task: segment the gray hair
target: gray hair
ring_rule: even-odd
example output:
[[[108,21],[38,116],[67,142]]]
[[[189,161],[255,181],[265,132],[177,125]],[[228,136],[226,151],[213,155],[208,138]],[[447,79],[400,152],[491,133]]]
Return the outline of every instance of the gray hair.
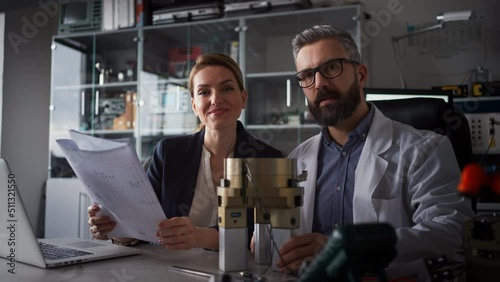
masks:
[[[351,36],[349,32],[327,25],[317,25],[307,29],[296,35],[292,41],[293,55],[295,60],[299,52],[304,46],[312,44],[325,39],[335,39],[339,41],[341,45],[347,52],[350,59],[361,63],[361,58],[356,44]]]

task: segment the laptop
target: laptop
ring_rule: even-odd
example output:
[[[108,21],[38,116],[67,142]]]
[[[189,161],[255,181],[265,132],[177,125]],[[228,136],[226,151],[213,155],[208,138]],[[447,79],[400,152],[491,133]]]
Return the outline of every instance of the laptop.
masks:
[[[99,260],[141,254],[141,250],[129,247],[114,245],[110,243],[76,238],[37,239],[33,231],[19,193],[17,189],[15,174],[12,174],[7,163],[4,159],[0,159],[0,256],[14,263],[19,262],[28,264],[43,268],[48,268]]]

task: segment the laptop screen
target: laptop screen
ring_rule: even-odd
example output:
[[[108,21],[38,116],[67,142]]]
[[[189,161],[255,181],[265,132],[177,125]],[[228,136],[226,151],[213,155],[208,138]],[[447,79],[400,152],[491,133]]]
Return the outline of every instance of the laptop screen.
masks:
[[[23,262],[41,267],[45,267],[45,263],[41,254],[38,250],[38,243],[34,234],[17,188],[15,176],[10,170],[8,164],[4,159],[0,159],[0,222],[8,226],[0,228],[0,257],[7,258],[10,269],[15,269],[15,265],[16,261]]]

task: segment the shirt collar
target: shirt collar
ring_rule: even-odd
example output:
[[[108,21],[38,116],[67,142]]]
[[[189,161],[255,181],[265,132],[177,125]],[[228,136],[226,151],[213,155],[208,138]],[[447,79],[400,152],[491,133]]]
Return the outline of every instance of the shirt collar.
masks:
[[[354,133],[358,136],[364,139],[366,139],[367,136],[372,122],[375,111],[375,107],[370,103],[368,103],[369,110],[368,114],[364,117],[353,132]],[[350,135],[351,136],[352,132]]]

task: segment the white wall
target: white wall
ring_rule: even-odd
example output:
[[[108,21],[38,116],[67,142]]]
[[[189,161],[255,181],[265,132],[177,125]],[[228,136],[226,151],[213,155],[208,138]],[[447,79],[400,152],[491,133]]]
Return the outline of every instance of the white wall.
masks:
[[[490,70],[493,80],[500,80],[500,68],[497,64],[500,52],[500,18],[497,14],[500,9],[500,2],[492,0],[364,0],[364,10],[372,15],[365,28],[365,34],[370,35],[367,41],[368,55],[367,62],[369,69],[370,87],[401,87],[391,42],[391,37],[407,34],[407,25],[423,26],[437,23],[436,15],[445,12],[467,10],[475,10],[478,20],[472,22],[450,24],[442,29],[429,32],[415,38],[420,47],[408,47],[408,41],[404,39],[399,42],[402,49],[404,67],[408,88],[427,88],[438,85],[455,84],[461,84],[467,73],[472,69],[478,66],[483,66]],[[390,10],[398,10],[397,14],[390,14]],[[425,44],[432,47],[421,47]]]
[[[48,140],[50,89],[50,80],[51,38],[55,31],[57,20],[53,17],[47,16],[39,6],[34,5],[29,8],[23,7],[12,10],[7,10],[5,14],[4,62],[3,91],[3,99],[1,157],[7,160],[12,171],[16,176],[16,182],[25,205],[31,222],[38,234],[42,234],[44,210],[43,192],[48,173]],[[27,22],[33,23],[34,28],[29,28]]]

